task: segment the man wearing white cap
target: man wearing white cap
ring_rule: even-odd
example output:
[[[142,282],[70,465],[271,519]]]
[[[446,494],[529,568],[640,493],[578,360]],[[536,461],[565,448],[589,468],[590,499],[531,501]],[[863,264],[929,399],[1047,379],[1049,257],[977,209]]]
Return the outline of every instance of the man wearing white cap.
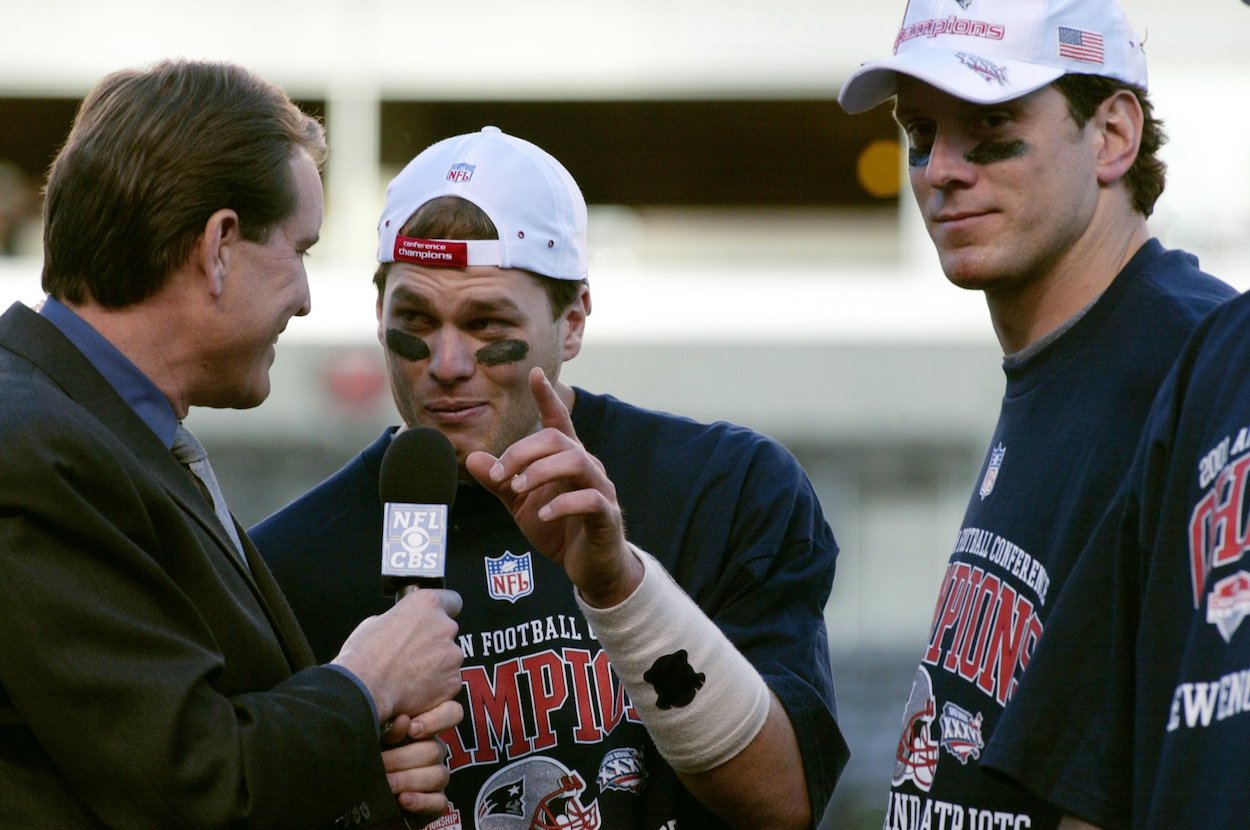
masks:
[[[905,709],[885,822],[887,828],[1054,828],[1065,813],[1091,820],[1103,817],[1102,802],[1064,776],[1074,745],[1049,738],[1084,725],[1051,723],[1051,735],[1027,734],[1036,753],[1028,769],[1008,768],[1016,783],[987,775],[982,766],[1000,724],[1007,733],[1021,680],[1041,698],[1081,700],[1089,713],[1100,699],[1095,651],[1082,651],[1086,637],[1067,642],[1071,672],[1024,673],[1040,640],[1099,626],[1109,612],[1096,596],[1070,597],[1064,583],[1127,469],[1151,400],[1189,333],[1205,313],[1233,294],[1232,289],[1198,270],[1197,259],[1152,240],[1146,222],[1164,185],[1164,165],[1155,157],[1164,137],[1146,94],[1146,67],[1142,44],[1113,0],[1048,0],[1028,3],[987,0],[915,0],[909,4],[890,57],[864,64],[846,80],[838,100],[853,113],[893,99],[896,118],[907,135],[910,182],[946,277],[959,287],[983,291],[1002,350],[1007,384],[998,420],[940,588],[932,626]],[[1062,592],[1065,606],[1083,615],[1049,632],[1052,612]]]
[[[821,815],[848,754],[836,722],[823,612],[831,587],[837,548],[810,483],[793,457],[774,440],[726,423],[708,425],[644,409],[559,382],[561,365],[578,355],[591,305],[587,280],[586,207],[578,186],[560,163],[535,145],[491,128],[438,142],[417,156],[390,184],[379,227],[377,325],[403,427],[433,427],[451,439],[462,479],[450,518],[447,583],[464,596],[459,640],[464,651],[464,722],[441,736],[448,746],[447,808],[431,825],[438,828],[811,827]],[[394,432],[390,430],[339,472],[253,531],[316,650],[331,653],[357,620],[387,607],[377,588],[383,512],[378,496],[379,464]]]

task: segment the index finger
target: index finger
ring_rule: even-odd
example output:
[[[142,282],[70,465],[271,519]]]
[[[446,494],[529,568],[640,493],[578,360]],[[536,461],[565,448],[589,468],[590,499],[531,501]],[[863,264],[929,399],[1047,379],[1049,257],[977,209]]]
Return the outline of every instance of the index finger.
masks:
[[[553,428],[570,437],[576,437],[569,410],[562,401],[541,367],[532,367],[529,377],[531,391],[538,408],[542,424],[545,428]]]

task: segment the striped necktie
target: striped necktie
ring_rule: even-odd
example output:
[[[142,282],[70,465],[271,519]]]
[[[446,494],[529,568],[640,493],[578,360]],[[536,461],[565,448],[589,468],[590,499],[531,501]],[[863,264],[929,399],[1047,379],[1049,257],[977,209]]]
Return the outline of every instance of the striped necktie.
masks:
[[[217,517],[233,542],[240,559],[246,568],[246,557],[232,517],[230,516],[225,499],[206,455],[204,448],[191,432],[179,423],[170,453],[193,475],[207,501],[211,503]]]

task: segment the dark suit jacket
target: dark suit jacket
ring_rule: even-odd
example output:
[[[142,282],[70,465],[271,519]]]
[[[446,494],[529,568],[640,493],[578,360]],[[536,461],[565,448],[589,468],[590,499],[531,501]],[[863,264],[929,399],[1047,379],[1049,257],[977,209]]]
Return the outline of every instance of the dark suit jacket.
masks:
[[[213,511],[163,444],[59,330],[20,303],[0,317],[0,828],[317,827],[383,821],[398,815],[383,772],[374,722],[367,699],[351,680],[333,669],[317,666],[286,602],[242,530],[252,571],[241,567]]]

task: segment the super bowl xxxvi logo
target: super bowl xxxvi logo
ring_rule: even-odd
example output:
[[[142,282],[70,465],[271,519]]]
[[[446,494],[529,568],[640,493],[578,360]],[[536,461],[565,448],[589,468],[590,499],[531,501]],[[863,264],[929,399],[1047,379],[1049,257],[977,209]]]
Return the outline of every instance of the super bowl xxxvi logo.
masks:
[[[988,82],[993,81],[1004,86],[1007,82],[1007,69],[987,59],[976,55],[960,52],[955,56],[962,64],[983,78]]]
[[[970,759],[978,759],[984,746],[982,727],[982,715],[978,713],[974,715],[956,704],[948,701],[943,704],[943,710],[940,718],[941,736],[940,744],[944,750],[956,757],[962,765]]]

